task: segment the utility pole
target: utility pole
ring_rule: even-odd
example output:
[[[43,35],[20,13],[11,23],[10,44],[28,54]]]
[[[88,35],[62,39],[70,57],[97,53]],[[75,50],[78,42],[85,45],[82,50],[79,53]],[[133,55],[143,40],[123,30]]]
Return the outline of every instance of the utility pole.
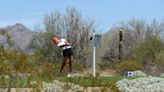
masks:
[[[122,43],[123,35],[122,28],[119,32],[119,56],[118,57],[121,62],[122,56]]]
[[[96,62],[95,55],[96,51],[95,42],[95,30],[93,30],[93,42],[92,40],[93,44],[93,57],[92,61],[93,59],[92,66],[93,68],[92,73],[93,77],[96,77]]]
[[[91,38],[89,39],[92,40],[93,49],[92,52],[93,50],[92,57],[92,73],[93,77],[96,77],[96,47],[101,47],[101,35],[99,34],[95,34],[95,30],[93,30],[93,34]]]

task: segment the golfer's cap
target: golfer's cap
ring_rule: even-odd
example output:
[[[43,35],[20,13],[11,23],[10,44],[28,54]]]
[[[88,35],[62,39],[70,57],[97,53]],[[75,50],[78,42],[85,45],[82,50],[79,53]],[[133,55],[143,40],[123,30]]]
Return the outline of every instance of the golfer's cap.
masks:
[[[55,44],[56,42],[56,45],[59,41],[58,37],[54,37],[53,40]]]

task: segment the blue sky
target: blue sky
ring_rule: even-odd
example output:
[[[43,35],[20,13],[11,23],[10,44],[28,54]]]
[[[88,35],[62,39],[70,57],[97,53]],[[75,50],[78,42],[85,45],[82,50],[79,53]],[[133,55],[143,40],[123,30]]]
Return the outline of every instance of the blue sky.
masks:
[[[56,10],[60,11],[65,12],[67,7],[76,7],[84,16],[88,16],[95,19],[98,26],[98,30],[105,32],[105,31],[109,30],[112,26],[116,25],[121,21],[126,21],[132,18],[143,19],[146,21],[150,21],[151,20],[156,19],[160,21],[164,19],[164,0],[98,0],[100,1],[92,0],[1,0],[0,7],[0,27],[4,27],[8,25],[12,25],[16,23],[21,23],[33,30],[34,29],[36,25],[41,24],[43,20],[45,14],[52,12]]]

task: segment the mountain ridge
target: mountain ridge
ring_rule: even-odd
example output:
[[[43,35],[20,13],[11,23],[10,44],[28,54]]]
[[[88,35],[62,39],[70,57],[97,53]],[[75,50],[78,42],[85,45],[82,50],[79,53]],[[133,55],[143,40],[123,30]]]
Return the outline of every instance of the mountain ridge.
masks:
[[[34,36],[35,32],[32,31],[22,24],[18,23],[17,24],[8,26],[4,28],[1,28],[0,40],[0,44],[3,45],[4,48],[9,49],[19,49],[25,52],[30,53],[33,51],[29,48],[29,45]],[[11,43],[8,42],[10,41]],[[11,45],[12,42],[12,47]]]

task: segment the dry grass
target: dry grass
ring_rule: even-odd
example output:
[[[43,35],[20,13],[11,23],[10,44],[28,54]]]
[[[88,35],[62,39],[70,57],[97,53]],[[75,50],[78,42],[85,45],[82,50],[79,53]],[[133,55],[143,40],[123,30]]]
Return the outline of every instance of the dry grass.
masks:
[[[110,68],[106,68],[106,69],[101,70],[103,69],[97,69],[96,71],[96,75],[99,76],[106,76],[107,77],[118,76],[117,72],[116,71],[116,70]],[[92,76],[92,68],[87,68],[89,69],[83,69],[80,73],[88,77],[88,76]]]

